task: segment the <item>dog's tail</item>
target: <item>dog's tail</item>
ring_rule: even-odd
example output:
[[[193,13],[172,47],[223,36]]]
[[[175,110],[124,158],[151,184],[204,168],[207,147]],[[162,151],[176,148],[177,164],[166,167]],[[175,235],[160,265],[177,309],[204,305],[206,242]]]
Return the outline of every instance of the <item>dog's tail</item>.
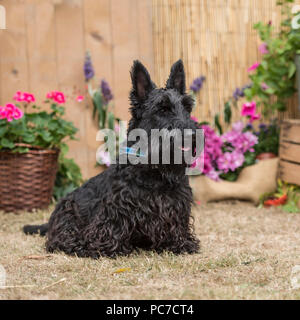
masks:
[[[40,236],[45,236],[48,230],[48,228],[49,226],[47,222],[46,224],[38,225],[26,225],[23,227],[23,231],[25,234],[29,234],[31,235],[36,234],[40,234]]]

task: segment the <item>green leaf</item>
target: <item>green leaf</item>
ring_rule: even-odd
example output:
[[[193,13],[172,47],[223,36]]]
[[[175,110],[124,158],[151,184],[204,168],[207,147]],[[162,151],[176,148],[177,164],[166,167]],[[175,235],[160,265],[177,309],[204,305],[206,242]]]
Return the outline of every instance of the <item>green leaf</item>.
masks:
[[[10,141],[7,139],[3,137],[1,140],[1,146],[5,148],[13,149],[15,146],[15,144],[11,141]]]
[[[223,133],[223,130],[219,120],[219,114],[216,114],[214,118],[214,122],[215,126],[218,130],[220,135]]]
[[[289,79],[292,78],[293,74],[294,75],[296,71],[296,66],[294,62],[290,62],[289,64],[288,71],[288,77]]]
[[[224,112],[224,118],[225,122],[229,124],[231,121],[232,114],[231,107],[229,102],[227,102],[225,103]]]
[[[108,112],[108,128],[112,130],[114,130],[115,122],[115,118],[113,113],[112,112]]]

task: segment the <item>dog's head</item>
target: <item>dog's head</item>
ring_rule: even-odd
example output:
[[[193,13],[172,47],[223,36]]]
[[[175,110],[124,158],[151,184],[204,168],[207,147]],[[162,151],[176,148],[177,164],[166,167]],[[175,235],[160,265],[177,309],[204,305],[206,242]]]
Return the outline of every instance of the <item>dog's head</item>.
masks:
[[[172,65],[169,77],[164,88],[158,88],[151,79],[147,70],[140,61],[135,61],[131,70],[132,88],[130,94],[131,110],[132,118],[129,123],[128,134],[134,129],[144,129],[147,133],[149,150],[149,154],[159,154],[160,164],[163,156],[161,151],[164,147],[166,152],[169,150],[171,154],[170,163],[174,163],[174,149],[180,149],[181,157],[186,151],[194,148],[195,132],[198,127],[195,121],[192,120],[190,115],[194,104],[194,100],[190,95],[186,94],[185,75],[183,63],[181,59]],[[192,143],[191,148],[184,148],[187,137]],[[153,140],[154,135],[159,135],[158,140]],[[152,136],[152,143],[150,141]]]

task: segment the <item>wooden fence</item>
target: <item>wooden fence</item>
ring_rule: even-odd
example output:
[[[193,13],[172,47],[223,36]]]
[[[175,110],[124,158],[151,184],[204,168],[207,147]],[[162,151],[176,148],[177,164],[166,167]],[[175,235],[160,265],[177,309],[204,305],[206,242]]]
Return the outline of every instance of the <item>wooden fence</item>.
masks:
[[[165,83],[172,63],[179,58],[183,58],[186,67],[188,84],[197,76],[204,75],[206,80],[194,114],[202,120],[211,120],[214,114],[222,109],[225,99],[231,95],[234,89],[247,83],[247,68],[254,62],[260,60],[258,36],[252,27],[254,22],[271,20],[276,27],[280,21],[280,13],[275,5],[277,0],[91,0],[0,0],[0,4],[6,8],[7,30],[0,30],[0,105],[10,101],[15,91],[20,90],[34,92],[41,103],[47,91],[54,90],[64,91],[68,96],[66,117],[74,122],[79,129],[79,141],[71,142],[69,156],[74,157],[81,167],[84,177],[89,177],[100,170],[95,168],[95,153],[98,146],[96,139],[97,126],[92,120],[91,105],[85,102],[79,103],[74,99],[77,94],[85,94],[85,84],[83,72],[84,54],[88,49],[91,53],[98,80],[104,78],[111,84],[114,93],[116,114],[123,119],[128,119],[128,94],[130,87],[129,70],[134,59],[140,59],[149,68],[155,82],[161,86]],[[288,115],[293,118],[297,117],[295,101],[290,102]]]
[[[74,122],[79,129],[78,137],[79,141],[71,142],[69,156],[74,157],[81,167],[84,177],[89,177],[98,172],[99,168],[95,168],[96,159],[95,154],[99,144],[96,140],[97,125],[92,120],[91,105],[76,102],[74,98],[78,93],[85,94],[85,84],[83,72],[84,55],[87,49],[91,52],[94,67],[100,84],[100,78],[106,79],[112,86],[115,98],[115,110],[117,115],[124,119],[128,119],[128,94],[130,87],[129,71],[134,59],[141,59],[152,71],[153,65],[151,16],[151,2],[146,0],[0,0],[0,4],[6,8],[7,20],[7,29],[0,32],[0,105],[12,100],[13,94],[18,90],[27,90],[36,94],[39,102],[43,101],[47,92],[51,90],[60,90],[68,94],[68,99],[66,117]]]

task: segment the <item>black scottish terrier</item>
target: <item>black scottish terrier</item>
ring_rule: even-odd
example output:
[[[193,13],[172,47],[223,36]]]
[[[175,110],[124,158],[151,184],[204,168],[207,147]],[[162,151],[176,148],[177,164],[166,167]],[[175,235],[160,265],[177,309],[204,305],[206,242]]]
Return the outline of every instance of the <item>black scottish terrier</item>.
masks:
[[[157,252],[170,251],[176,254],[185,253],[196,253],[199,249],[199,242],[194,235],[191,215],[192,193],[185,170],[188,165],[185,161],[181,164],[146,164],[121,164],[117,160],[117,164],[112,165],[104,172],[92,178],[80,187],[65,197],[58,203],[47,224],[36,226],[25,226],[23,231],[27,234],[39,233],[47,236],[46,247],[48,252],[59,250],[71,255],[96,258],[103,256],[114,257],[118,255],[127,255],[136,249],[153,250]],[[189,117],[194,101],[186,92],[183,62],[179,60],[172,66],[170,75],[165,88],[157,88],[150,78],[148,71],[139,61],[135,61],[131,71],[132,87],[130,95],[132,117],[129,123],[128,131],[137,128],[141,128],[148,132],[152,129],[178,129],[182,131],[186,129],[196,130],[198,125]]]

